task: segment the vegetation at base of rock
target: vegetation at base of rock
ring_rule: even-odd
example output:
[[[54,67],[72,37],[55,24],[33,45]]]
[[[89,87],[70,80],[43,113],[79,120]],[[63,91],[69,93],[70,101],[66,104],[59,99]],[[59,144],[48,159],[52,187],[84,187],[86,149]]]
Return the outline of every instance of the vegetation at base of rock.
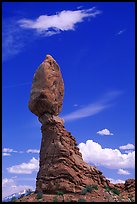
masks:
[[[114,188],[110,190],[115,194],[118,195],[120,194],[120,191],[118,189]]]
[[[90,194],[93,189],[98,190],[98,189],[97,185],[87,185],[81,192],[82,195],[84,195],[89,192],[90,192]]]
[[[43,194],[40,192],[38,192],[37,195],[38,196],[35,198],[40,199],[43,197]]]
[[[57,195],[59,195],[63,196],[64,194],[64,192],[62,191],[57,191]]]
[[[92,187],[91,185],[92,189],[98,190],[98,186],[96,185],[92,185]]]
[[[105,186],[105,190],[108,192],[112,189],[108,186]]]
[[[57,196],[56,195],[53,199],[53,202],[58,202]]]
[[[81,198],[77,201],[80,202],[87,202],[86,199],[82,198]]]
[[[62,196],[62,200],[64,203],[64,192],[62,191],[57,191],[57,195],[60,196]]]
[[[112,189],[108,186],[106,186],[105,189],[108,193],[110,191],[117,195],[121,194],[120,193],[120,191],[118,189],[114,188]]]

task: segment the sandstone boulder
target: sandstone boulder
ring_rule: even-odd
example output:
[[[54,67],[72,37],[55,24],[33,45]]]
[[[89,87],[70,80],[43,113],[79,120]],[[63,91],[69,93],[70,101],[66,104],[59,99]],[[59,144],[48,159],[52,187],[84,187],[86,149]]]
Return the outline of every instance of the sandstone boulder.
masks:
[[[53,115],[57,115],[61,112],[63,99],[64,93],[64,85],[60,69],[56,61],[49,55],[47,55],[46,58],[38,68],[34,76],[32,84],[31,92],[30,96],[29,105],[28,105],[31,112],[40,117],[41,116],[45,113],[48,113]]]

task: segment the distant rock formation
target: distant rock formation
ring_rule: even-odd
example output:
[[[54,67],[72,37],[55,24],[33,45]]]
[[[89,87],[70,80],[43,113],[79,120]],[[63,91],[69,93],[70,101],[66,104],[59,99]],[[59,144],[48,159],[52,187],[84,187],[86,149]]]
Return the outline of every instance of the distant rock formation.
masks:
[[[62,107],[64,92],[64,85],[62,77],[59,66],[53,58],[49,55],[47,55],[45,60],[39,67],[36,72],[33,80],[29,103],[29,107],[30,111],[39,117],[39,120],[42,124],[41,130],[42,132],[42,137],[40,153],[40,164],[39,171],[37,175],[36,186],[36,192],[49,193],[56,194],[57,191],[62,191],[65,193],[79,193],[82,189],[88,185],[97,185],[101,187],[109,186],[111,189],[115,186],[110,183],[95,166],[91,166],[86,163],[83,160],[75,139],[65,128],[63,119],[59,118],[58,115],[61,111]]]

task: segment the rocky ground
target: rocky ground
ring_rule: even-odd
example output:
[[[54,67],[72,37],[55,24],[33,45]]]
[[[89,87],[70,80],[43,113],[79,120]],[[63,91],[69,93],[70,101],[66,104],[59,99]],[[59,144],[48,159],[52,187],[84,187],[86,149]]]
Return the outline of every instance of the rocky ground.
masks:
[[[107,185],[105,188],[95,185],[88,186],[82,189],[81,193],[69,193],[65,194],[61,191],[59,191],[55,194],[51,194],[33,193],[29,194],[31,195],[25,196],[15,201],[18,202],[135,202],[135,180],[131,179],[128,180],[124,183],[126,184],[115,184],[113,188],[111,190]]]

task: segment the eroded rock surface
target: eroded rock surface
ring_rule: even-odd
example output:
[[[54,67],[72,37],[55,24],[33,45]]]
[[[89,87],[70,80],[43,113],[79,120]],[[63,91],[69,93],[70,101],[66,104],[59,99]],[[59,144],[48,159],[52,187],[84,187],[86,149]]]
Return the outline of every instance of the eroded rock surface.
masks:
[[[31,112],[38,116],[40,116],[44,114],[44,113],[48,113],[53,115],[57,115],[61,112],[63,99],[64,93],[64,85],[60,69],[56,61],[49,55],[47,55],[45,60],[41,63],[36,72],[33,79],[30,97],[29,104],[29,108]]]
[[[38,119],[44,123],[41,128],[42,132],[42,140],[40,154],[40,169],[37,176],[36,189],[37,193],[41,191],[45,193],[55,193],[60,190],[64,192],[74,193],[79,192],[87,185],[97,184],[103,187],[104,186],[109,185],[110,182],[107,180],[97,168],[89,165],[85,162],[83,160],[75,139],[64,127],[63,121],[61,119],[59,120],[49,115],[44,115],[45,120],[41,120],[41,118]]]
[[[135,186],[134,179],[129,180],[124,184],[113,184],[103,176],[102,172],[98,170],[95,166],[91,166],[86,163],[83,160],[75,139],[64,127],[64,120],[57,115],[61,112],[64,93],[64,85],[61,73],[58,65],[54,59],[49,55],[47,55],[45,60],[39,67],[36,72],[33,80],[29,103],[29,108],[31,112],[38,116],[39,120],[42,124],[41,130],[42,132],[42,138],[40,152],[40,160],[39,171],[37,175],[36,184],[36,193],[40,192],[48,194],[55,194],[60,190],[66,193],[79,193],[88,185],[97,185],[102,193],[106,194],[104,189],[107,185],[111,189],[116,188],[128,199],[129,192],[130,193],[134,194],[135,190]]]

